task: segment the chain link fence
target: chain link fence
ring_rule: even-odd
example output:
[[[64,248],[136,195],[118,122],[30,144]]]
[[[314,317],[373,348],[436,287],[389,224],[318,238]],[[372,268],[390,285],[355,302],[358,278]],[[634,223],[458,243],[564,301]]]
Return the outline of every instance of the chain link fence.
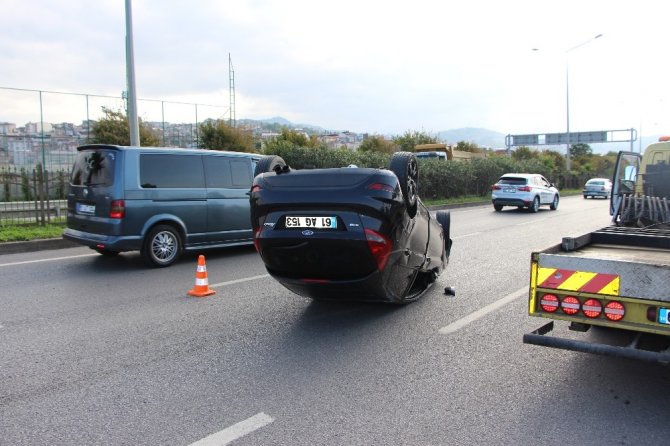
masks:
[[[73,93],[0,87],[0,143],[0,224],[44,224],[64,216],[64,206],[54,205],[62,202],[67,194],[69,172],[74,161],[77,147],[89,142],[92,124],[104,116],[103,108],[126,113],[125,95],[109,96],[84,93]],[[147,99],[138,99],[138,116],[157,135],[162,146],[169,147],[199,147],[198,125],[208,119],[226,119],[229,115],[229,107],[194,103]]]

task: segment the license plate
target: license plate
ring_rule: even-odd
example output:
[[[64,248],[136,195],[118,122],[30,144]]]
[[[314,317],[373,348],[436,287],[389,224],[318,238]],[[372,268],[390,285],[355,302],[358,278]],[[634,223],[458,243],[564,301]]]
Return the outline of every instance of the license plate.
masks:
[[[337,229],[337,218],[333,216],[320,216],[316,217],[298,216],[286,216],[285,228],[305,228],[328,229]]]
[[[510,193],[514,193],[518,190],[515,188],[506,188],[502,190],[505,192]]]
[[[659,323],[663,324],[667,324],[670,325],[670,309],[666,308],[660,308],[659,311],[658,315],[658,319]]]
[[[77,213],[84,214],[91,214],[89,215],[95,214],[95,205],[90,205],[79,203],[76,204],[76,209]]]

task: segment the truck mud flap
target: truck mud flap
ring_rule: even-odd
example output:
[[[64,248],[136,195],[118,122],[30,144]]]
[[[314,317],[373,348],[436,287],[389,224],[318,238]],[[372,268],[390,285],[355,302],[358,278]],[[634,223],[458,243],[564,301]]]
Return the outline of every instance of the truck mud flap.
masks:
[[[523,342],[527,344],[537,345],[580,352],[637,360],[668,365],[670,362],[670,353],[667,349],[662,351],[658,351],[643,350],[639,348],[639,339],[642,334],[638,334],[633,342],[627,346],[617,346],[563,338],[547,335],[554,329],[554,322],[552,321],[530,333],[523,334]]]

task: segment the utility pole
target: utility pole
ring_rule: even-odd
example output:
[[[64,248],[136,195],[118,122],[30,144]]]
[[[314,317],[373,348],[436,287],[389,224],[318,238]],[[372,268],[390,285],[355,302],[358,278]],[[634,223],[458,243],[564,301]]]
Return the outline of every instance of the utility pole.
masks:
[[[134,58],[132,24],[132,9],[131,0],[125,0],[126,24],[126,58],[127,88],[128,92],[127,97],[127,101],[128,108],[127,113],[130,135],[130,146],[140,146],[139,129],[137,106],[137,99],[135,83]]]
[[[235,101],[235,92],[234,71],[231,57],[229,52],[229,94],[230,106],[229,125],[232,127],[236,127]]]

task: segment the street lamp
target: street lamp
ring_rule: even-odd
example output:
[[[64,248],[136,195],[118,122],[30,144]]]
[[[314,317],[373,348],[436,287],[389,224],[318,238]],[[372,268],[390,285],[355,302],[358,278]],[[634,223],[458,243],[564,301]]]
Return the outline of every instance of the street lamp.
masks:
[[[566,55],[566,170],[569,174],[571,168],[570,155],[570,123],[569,100],[569,60],[568,53],[589,43],[601,37],[604,34],[598,34],[592,38],[577,45],[565,51]]]

